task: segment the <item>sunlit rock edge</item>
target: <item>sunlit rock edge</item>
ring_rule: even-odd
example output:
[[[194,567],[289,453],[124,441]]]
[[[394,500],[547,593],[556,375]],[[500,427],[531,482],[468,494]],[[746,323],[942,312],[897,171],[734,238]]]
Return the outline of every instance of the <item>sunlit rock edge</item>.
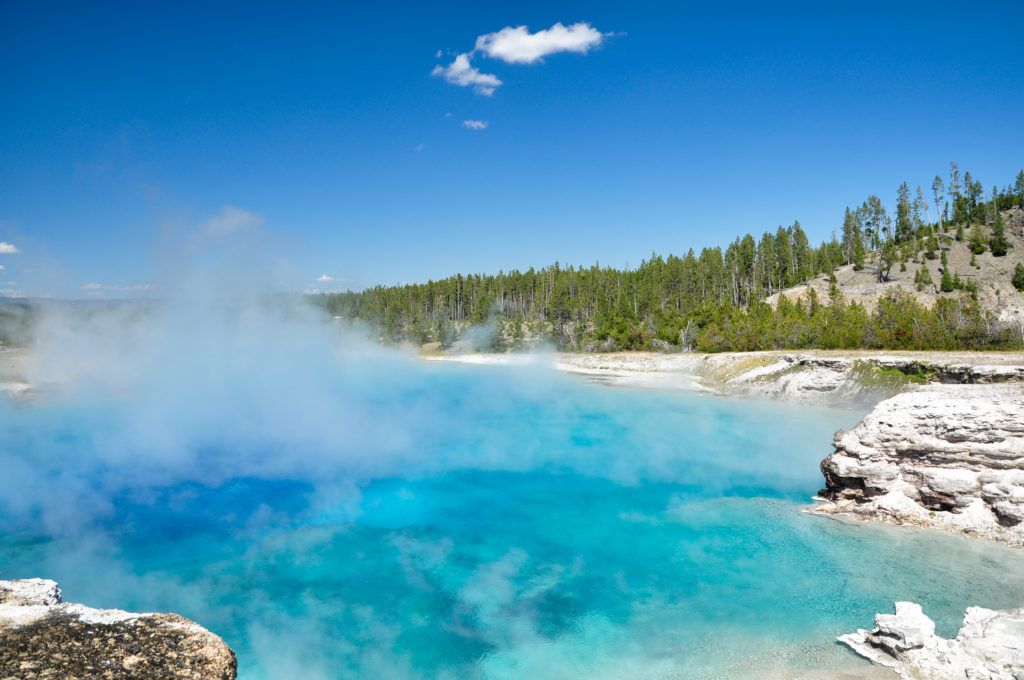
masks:
[[[41,579],[0,581],[0,678],[82,677],[112,679],[151,677],[205,680],[234,680],[238,671],[235,654],[222,639],[196,623],[175,614],[135,613],[112,609],[99,609],[63,602],[57,582]]]

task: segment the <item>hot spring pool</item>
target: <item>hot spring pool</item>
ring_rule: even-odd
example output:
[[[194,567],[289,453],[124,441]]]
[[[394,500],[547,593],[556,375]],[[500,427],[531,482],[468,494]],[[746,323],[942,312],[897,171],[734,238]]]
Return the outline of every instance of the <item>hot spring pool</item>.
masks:
[[[801,512],[822,483],[817,464],[829,451],[833,430],[853,426],[864,413],[735,400],[682,391],[609,388],[539,367],[431,364],[380,352],[304,372],[293,365],[209,376],[162,375],[141,392],[99,396],[80,391],[28,406],[0,405],[1,518],[0,567],[4,578],[44,577],[59,581],[69,601],[133,611],[177,611],[218,633],[237,651],[241,678],[726,678],[870,667],[834,641],[836,635],[866,626],[898,598],[920,602],[944,635],[954,634],[969,604],[1000,608],[1024,604],[1024,558],[1004,547],[930,531],[848,523]]]

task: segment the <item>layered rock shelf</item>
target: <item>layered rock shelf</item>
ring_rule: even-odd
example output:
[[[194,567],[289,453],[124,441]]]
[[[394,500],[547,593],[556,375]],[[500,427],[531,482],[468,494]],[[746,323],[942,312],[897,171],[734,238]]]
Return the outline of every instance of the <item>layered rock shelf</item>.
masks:
[[[1024,680],[1024,609],[998,611],[977,607],[967,608],[962,628],[954,640],[935,635],[935,623],[924,614],[920,606],[911,602],[896,602],[894,614],[878,614],[875,618],[876,629],[870,631],[862,630],[837,638],[861,655],[875,663],[894,669],[904,680]]]
[[[837,432],[834,441],[835,451],[821,463],[827,486],[820,494],[829,501],[816,509],[821,512],[850,513],[894,522],[944,527],[1024,546],[1024,386],[1017,384],[999,385],[931,385],[897,395],[882,402],[852,430]]]
[[[26,680],[38,678],[155,679],[232,680],[236,678],[236,655],[222,639],[199,625],[176,614],[131,613],[119,610],[103,610],[63,602],[60,589],[54,581],[38,579],[0,581],[0,678]]]

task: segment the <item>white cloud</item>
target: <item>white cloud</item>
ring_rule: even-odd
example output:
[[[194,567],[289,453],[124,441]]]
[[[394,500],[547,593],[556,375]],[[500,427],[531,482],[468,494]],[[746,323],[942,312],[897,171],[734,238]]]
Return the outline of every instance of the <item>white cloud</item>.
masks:
[[[16,254],[20,252],[13,244],[5,242],[0,242],[0,254]]]
[[[442,50],[439,49],[435,54],[435,58],[440,59],[442,56]]]
[[[443,115],[447,118],[453,117],[452,116],[453,114],[449,112],[448,112]]]
[[[4,270],[4,266],[2,265],[0,265],[0,271]]]
[[[470,54],[459,54],[451,64],[446,67],[437,65],[430,74],[435,77],[442,77],[450,83],[461,86],[473,86],[475,92],[482,95],[489,96],[493,94],[496,88],[503,84],[495,75],[482,73],[470,64],[469,60]]]
[[[105,287],[101,284],[97,283],[89,283],[82,286],[82,290],[99,290]]]
[[[488,121],[474,120],[465,120],[462,125],[468,129],[475,130],[482,130],[488,127],[489,123]]]
[[[601,43],[606,36],[586,22],[580,22],[567,27],[558,22],[550,28],[531,34],[526,26],[506,27],[497,32],[479,36],[476,41],[475,50],[508,63],[533,63],[549,55],[561,52],[572,52],[584,54]]]
[[[420,152],[424,150],[425,149],[425,145],[424,143],[420,143],[414,147],[414,151]]]
[[[335,278],[325,274],[323,274],[316,279],[317,282],[329,282],[337,280]]]

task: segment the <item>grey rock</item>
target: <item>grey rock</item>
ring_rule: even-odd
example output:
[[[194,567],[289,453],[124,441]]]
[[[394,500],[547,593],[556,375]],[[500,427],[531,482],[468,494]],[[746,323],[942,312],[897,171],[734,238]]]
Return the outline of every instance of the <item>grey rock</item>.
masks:
[[[133,613],[117,610],[102,610],[64,602],[56,582],[40,579],[0,581],[0,678],[91,678],[117,680],[144,678],[211,680],[235,680],[237,672],[236,655],[221,638],[195,623],[175,614]]]

